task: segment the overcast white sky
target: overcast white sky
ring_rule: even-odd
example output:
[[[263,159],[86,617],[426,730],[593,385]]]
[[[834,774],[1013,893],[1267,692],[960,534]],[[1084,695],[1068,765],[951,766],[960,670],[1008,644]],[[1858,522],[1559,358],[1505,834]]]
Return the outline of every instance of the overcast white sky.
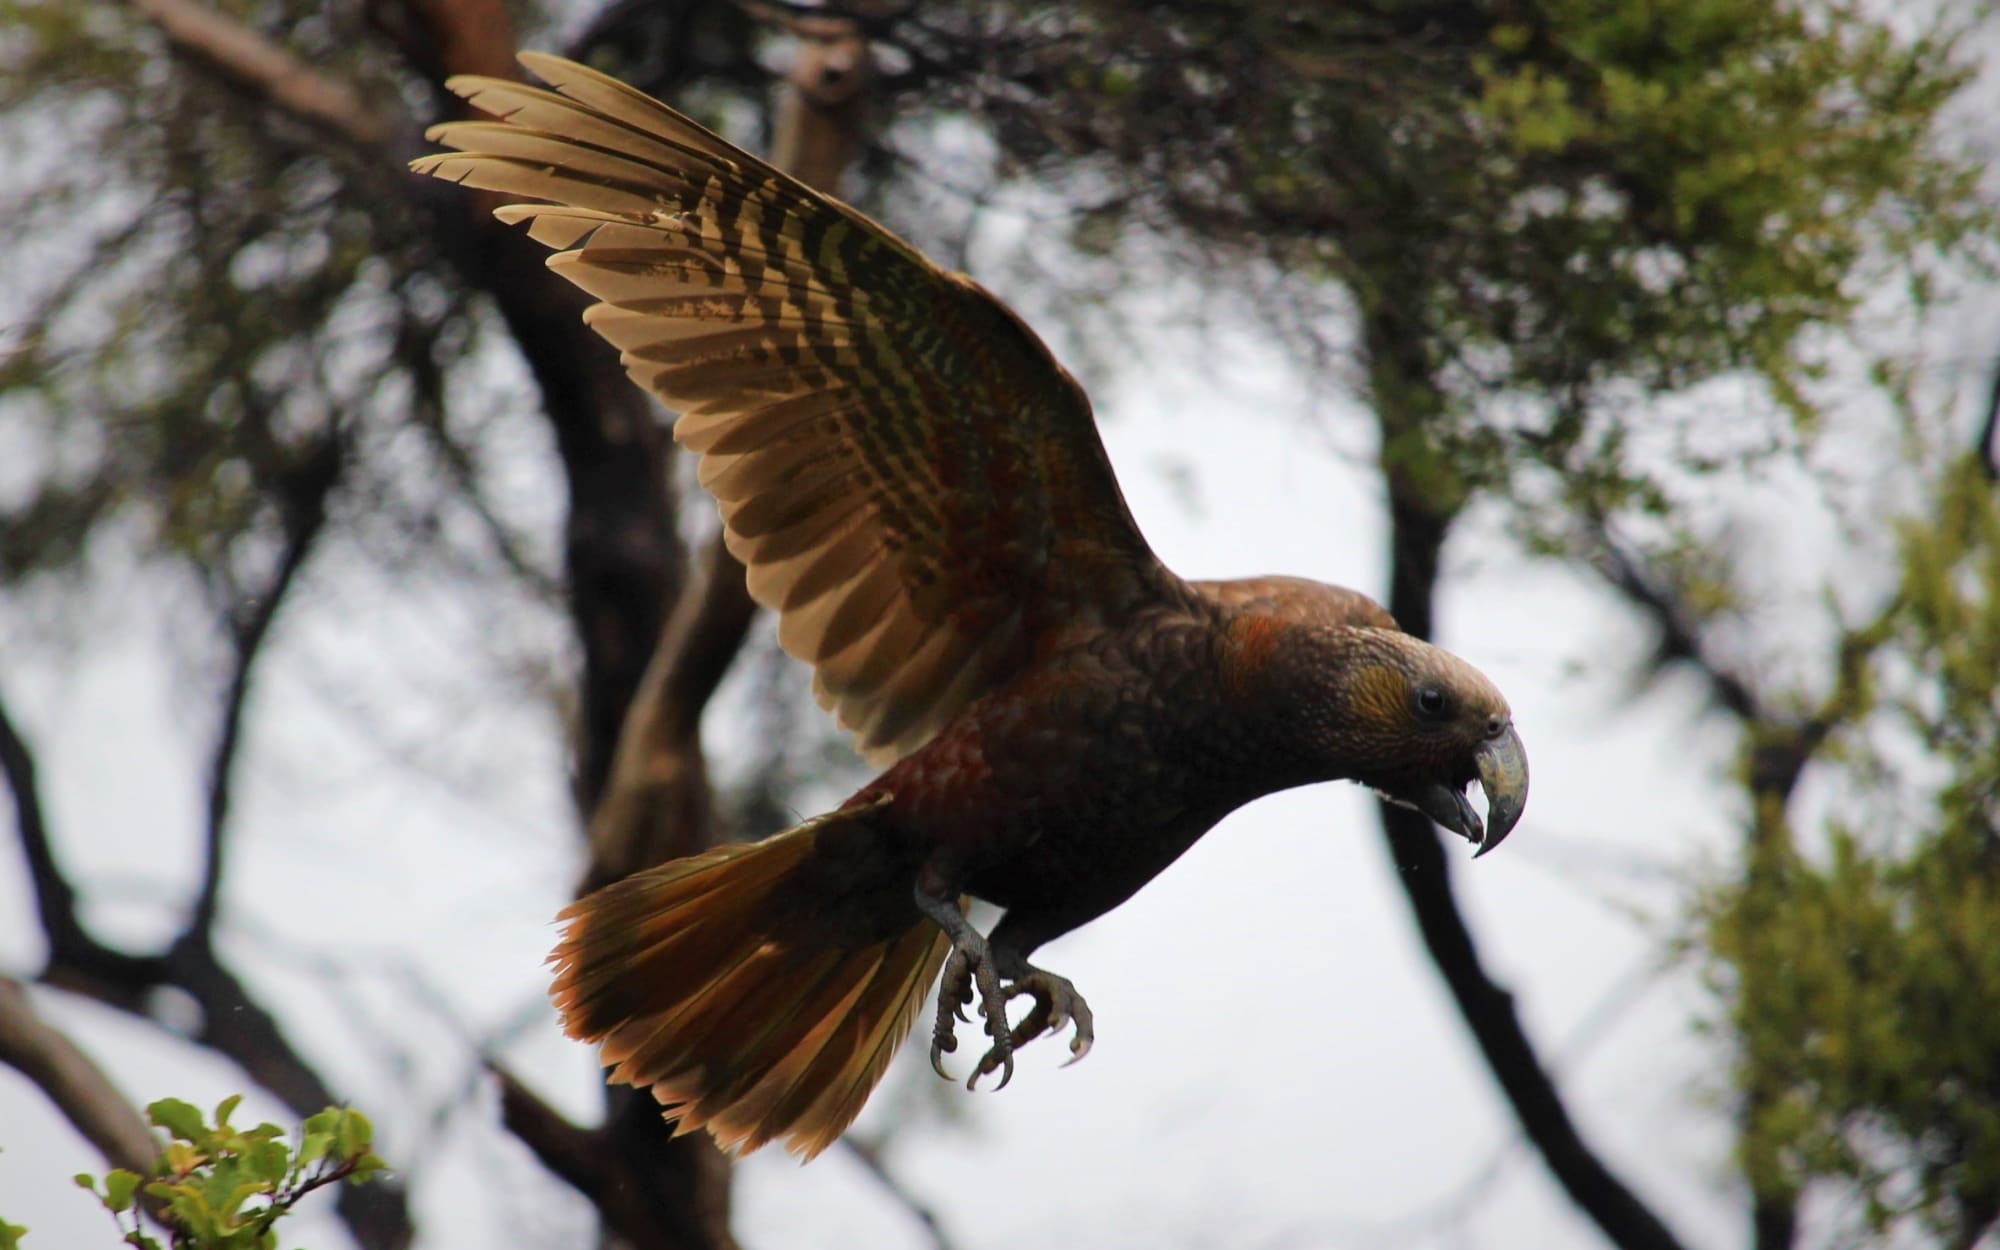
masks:
[[[1032,1046],[1004,1094],[945,1092],[950,1121],[928,1108],[897,1136],[889,1162],[936,1209],[963,1250],[1008,1250],[1035,1243],[1100,1247],[1577,1248],[1601,1245],[1526,1149],[1419,944],[1362,792],[1325,785],[1267,799],[1233,816],[1134,901],[1045,951],[1092,1001],[1100,1036],[1088,1062],[1058,1072],[1059,1044]],[[381,1151],[414,1179],[426,1250],[580,1244],[582,1207],[490,1124],[490,1095],[436,1124],[431,1111],[472,1078],[468,1038],[527,1019],[505,1055],[535,1085],[581,1118],[595,1107],[595,1064],[539,1010],[550,917],[567,897],[578,861],[557,746],[543,711],[488,685],[479,640],[516,625],[448,593],[405,594],[351,550],[332,549],[314,568],[267,658],[243,769],[227,951],[325,1069],[382,1127]],[[1722,797],[1732,741],[1683,680],[1635,698],[1629,668],[1648,636],[1600,590],[1513,552],[1482,512],[1452,545],[1440,635],[1508,692],[1535,771],[1529,814],[1502,851],[1474,865],[1455,854],[1456,885],[1493,973],[1511,988],[1587,1137],[1693,1247],[1744,1244],[1725,1123],[1710,1102],[1720,1053],[1688,1031],[1704,1004],[1693,976],[1661,962],[1685,883],[1730,846],[1735,809]],[[1361,414],[1335,403],[1309,428],[1302,381],[1248,335],[1161,331],[1136,368],[1101,393],[1107,440],[1136,515],[1164,560],[1188,576],[1289,572],[1382,592],[1384,531]],[[209,692],[181,675],[145,602],[127,602],[91,626],[121,641],[61,659],[24,647],[34,604],[0,605],[0,680],[40,760],[60,850],[104,932],[142,942],[170,933],[193,870]],[[739,1170],[736,1226],[747,1247],[921,1247],[922,1235],[838,1149],[807,1168],[768,1152]],[[0,1215],[31,1227],[34,1250],[109,1247],[113,1230],[66,1178],[101,1166],[19,1075],[0,1069]],[[43,992],[36,1002],[107,1064],[137,1103],[168,1094],[211,1103],[244,1083],[227,1067],[95,1006]],[[31,972],[40,958],[23,871],[10,839],[0,851],[0,971]],[[2000,320],[1968,317],[1939,332],[1933,381],[1972,402]],[[886,1106],[932,1103],[928,1065],[906,1053],[860,1127],[878,1130]],[[1781,481],[1743,487],[1766,523],[1744,537],[1775,544],[1790,497]],[[336,993],[297,954],[339,948],[364,964]],[[555,489],[524,446],[518,493],[553,517]],[[389,1051],[336,1023],[342,1002],[394,1028]],[[346,1244],[335,1222],[314,1214],[283,1240],[323,1250]],[[742,734],[726,708],[711,726],[725,761]],[[411,994],[412,976],[446,1000],[436,1011]],[[242,1119],[281,1114],[254,1091]],[[409,760],[445,762],[446,783]]]

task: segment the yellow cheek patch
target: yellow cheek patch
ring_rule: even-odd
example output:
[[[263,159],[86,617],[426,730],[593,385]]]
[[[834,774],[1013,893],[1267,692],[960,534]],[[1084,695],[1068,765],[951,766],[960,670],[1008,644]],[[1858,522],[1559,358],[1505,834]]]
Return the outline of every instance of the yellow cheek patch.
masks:
[[[1410,721],[1409,698],[1409,681],[1401,671],[1386,665],[1376,664],[1357,671],[1350,687],[1351,709],[1372,725],[1385,729],[1404,726]]]

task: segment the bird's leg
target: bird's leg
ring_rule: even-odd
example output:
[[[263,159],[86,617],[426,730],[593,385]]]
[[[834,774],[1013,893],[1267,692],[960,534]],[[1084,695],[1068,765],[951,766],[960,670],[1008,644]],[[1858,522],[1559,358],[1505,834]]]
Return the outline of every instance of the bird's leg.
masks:
[[[921,876],[913,895],[920,911],[938,924],[952,942],[953,949],[946,962],[941,980],[931,1053],[932,1068],[942,1077],[952,1079],[942,1066],[942,1055],[956,1050],[955,1021],[963,1018],[963,1006],[973,1000],[976,986],[987,1033],[995,1043],[967,1083],[970,1090],[981,1076],[995,1070],[1003,1070],[998,1088],[1004,1088],[1012,1077],[1011,1040],[1006,1013],[1007,998],[989,943],[966,921],[953,892],[927,888],[927,881]]]
[[[998,1041],[983,1057],[973,1079],[1006,1065],[1011,1068],[1012,1052],[1045,1034],[1058,1034],[1073,1023],[1075,1031],[1070,1045],[1071,1057],[1062,1066],[1069,1066],[1087,1055],[1094,1041],[1094,1019],[1087,1002],[1068,979],[1031,965],[1008,947],[995,944],[994,949],[1001,970],[1008,982],[1006,991],[1009,998],[1030,995],[1035,1003],[1026,1016],[1011,1031],[1004,1043]]]

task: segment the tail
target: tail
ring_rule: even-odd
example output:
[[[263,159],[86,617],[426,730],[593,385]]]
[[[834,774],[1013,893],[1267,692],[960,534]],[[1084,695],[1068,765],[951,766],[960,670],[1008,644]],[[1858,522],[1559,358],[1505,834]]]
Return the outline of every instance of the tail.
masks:
[[[836,812],[754,844],[731,844],[634,874],[573,903],[558,916],[566,928],[549,962],[557,969],[552,995],[569,1037],[600,1044],[611,1082],[649,1088],[681,1134],[705,1127],[725,1150],[747,1153],[774,1139],[808,1160],[836,1140],[856,1116],[904,1039],[949,950],[949,941],[911,902],[912,877],[872,849],[867,807]]]

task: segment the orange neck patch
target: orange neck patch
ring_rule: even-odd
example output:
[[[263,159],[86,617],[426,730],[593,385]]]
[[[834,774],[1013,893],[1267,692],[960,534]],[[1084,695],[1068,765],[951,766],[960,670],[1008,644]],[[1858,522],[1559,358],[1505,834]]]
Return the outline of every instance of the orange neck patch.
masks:
[[[1225,689],[1233,696],[1247,695],[1259,682],[1269,665],[1281,638],[1291,624],[1276,616],[1259,613],[1246,613],[1239,616],[1229,624],[1228,635],[1231,645],[1225,653],[1222,677]]]

